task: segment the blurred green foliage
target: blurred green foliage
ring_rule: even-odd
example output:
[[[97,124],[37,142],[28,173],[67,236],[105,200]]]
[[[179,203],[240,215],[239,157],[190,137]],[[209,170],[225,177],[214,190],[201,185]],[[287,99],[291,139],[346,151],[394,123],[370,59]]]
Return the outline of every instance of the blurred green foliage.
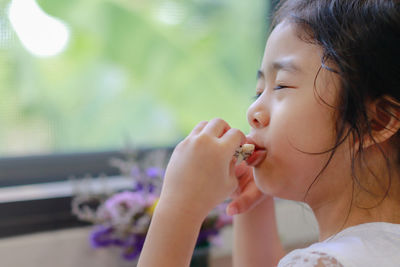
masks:
[[[223,118],[234,127],[247,131],[246,111],[255,93],[256,73],[261,61],[267,29],[267,1],[213,0],[41,0],[37,2],[45,12],[63,21],[70,29],[71,37],[66,50],[55,56],[45,58],[32,55],[23,47],[15,33],[0,45],[0,156],[94,150],[120,149],[127,139],[139,146],[167,146],[174,145],[187,134],[197,122],[215,117]],[[7,1],[3,0],[0,5],[0,32],[8,29],[12,32],[11,24],[6,21]]]

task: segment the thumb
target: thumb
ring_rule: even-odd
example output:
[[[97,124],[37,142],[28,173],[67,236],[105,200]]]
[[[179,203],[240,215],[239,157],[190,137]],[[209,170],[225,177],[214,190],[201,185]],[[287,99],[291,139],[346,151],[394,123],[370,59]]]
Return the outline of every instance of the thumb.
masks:
[[[231,216],[249,211],[250,210],[259,204],[266,196],[266,195],[261,192],[253,182],[249,187],[230,203],[229,204],[226,209],[226,213]]]
[[[246,176],[251,176],[252,174],[252,168],[250,166],[249,167],[245,161],[243,161],[239,164],[235,165],[235,176],[239,178]]]

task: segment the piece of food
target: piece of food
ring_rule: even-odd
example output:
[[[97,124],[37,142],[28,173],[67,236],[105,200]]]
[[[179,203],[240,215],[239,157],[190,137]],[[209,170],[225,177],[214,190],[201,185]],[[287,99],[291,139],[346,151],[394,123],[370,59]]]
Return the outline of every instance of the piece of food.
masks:
[[[236,150],[234,155],[237,159],[237,163],[238,165],[241,161],[245,160],[254,152],[255,146],[254,144],[244,144]]]

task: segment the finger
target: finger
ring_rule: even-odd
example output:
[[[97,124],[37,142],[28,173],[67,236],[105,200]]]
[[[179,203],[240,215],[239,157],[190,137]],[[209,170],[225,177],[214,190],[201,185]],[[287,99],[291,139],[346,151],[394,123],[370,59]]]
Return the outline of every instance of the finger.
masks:
[[[230,174],[233,174],[236,178],[237,180],[238,178],[240,183],[242,179],[240,178],[247,177],[252,177],[252,171],[253,171],[251,167],[247,165],[248,164],[244,161],[241,162],[237,164],[237,158],[233,156],[232,155],[232,159],[230,163]]]
[[[241,145],[245,143],[246,139],[245,135],[239,130],[234,128],[230,128],[221,138],[221,141],[231,146],[231,144],[233,145],[230,152],[232,153],[232,156],[234,154],[236,149]]]
[[[234,215],[246,212],[250,210],[259,204],[266,196],[266,195],[261,192],[256,186],[255,184],[251,184],[248,188],[228,205],[226,211],[228,215]]]
[[[233,179],[237,179],[235,166],[236,164],[237,159],[234,157],[233,156],[230,162],[229,169],[229,173],[232,178]]]
[[[209,121],[202,121],[198,123],[193,129],[190,134],[190,135],[194,135],[198,134],[204,129],[208,122]]]
[[[204,129],[204,133],[205,132],[213,136],[222,137],[230,128],[229,124],[223,120],[219,118],[214,118],[216,119],[213,119],[208,123]]]
[[[235,176],[240,179],[241,178],[247,176],[251,176],[252,172],[252,167],[248,166],[246,162],[244,161],[243,160],[240,164],[236,165],[235,166]]]
[[[244,163],[240,163],[239,165],[236,165],[236,161],[235,158],[231,161],[230,172],[235,174],[233,175],[238,182],[238,187],[236,191],[232,194],[232,197],[237,197],[241,190],[243,188],[247,185],[246,184],[253,180],[252,172],[252,168],[248,166]]]
[[[239,187],[238,185],[236,189],[230,196],[230,198],[233,199],[237,198],[240,194],[242,190],[241,189],[240,184]]]
[[[242,192],[246,190],[247,185],[253,182],[252,169],[249,167],[245,168],[241,168],[242,174],[237,176],[238,172],[235,173],[237,181],[238,181],[238,185],[235,191],[231,194],[231,198],[235,199],[239,197]]]

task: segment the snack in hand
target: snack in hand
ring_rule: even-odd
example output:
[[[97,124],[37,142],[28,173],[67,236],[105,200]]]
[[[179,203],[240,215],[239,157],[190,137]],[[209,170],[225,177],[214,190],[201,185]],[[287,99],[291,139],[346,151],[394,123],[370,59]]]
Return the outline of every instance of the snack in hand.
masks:
[[[236,150],[234,155],[237,159],[237,163],[238,165],[241,161],[245,160],[254,152],[255,146],[254,144],[244,144]]]

